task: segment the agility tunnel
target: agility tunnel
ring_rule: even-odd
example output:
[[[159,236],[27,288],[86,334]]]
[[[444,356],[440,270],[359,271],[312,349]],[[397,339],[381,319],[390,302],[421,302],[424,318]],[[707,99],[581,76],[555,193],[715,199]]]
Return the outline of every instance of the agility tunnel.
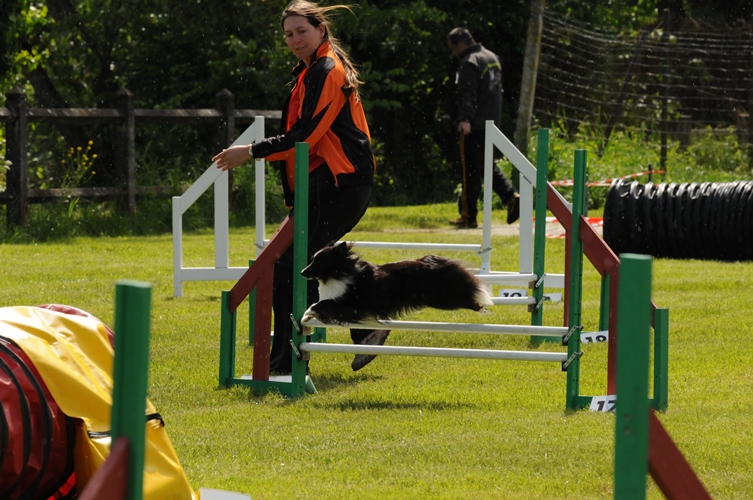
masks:
[[[0,307],[0,462],[0,498],[9,500],[37,498],[94,500],[99,499],[196,499],[165,430],[164,421],[146,396],[147,388],[151,285],[123,280],[116,285],[115,331],[89,313],[66,305]]]
[[[616,254],[626,252],[646,254],[658,257],[693,259],[708,259],[730,261],[753,259],[753,181],[739,181],[724,183],[680,183],[644,184],[617,179],[610,186],[606,199],[604,211],[603,237]]]

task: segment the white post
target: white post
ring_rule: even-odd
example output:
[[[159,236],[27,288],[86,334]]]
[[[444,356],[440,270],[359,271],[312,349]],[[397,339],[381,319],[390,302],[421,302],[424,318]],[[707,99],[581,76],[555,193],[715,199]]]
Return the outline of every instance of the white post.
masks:
[[[492,180],[493,160],[494,146],[492,136],[493,121],[487,120],[485,126],[484,172],[483,199],[483,226],[481,255],[482,259],[480,274],[488,274],[491,270],[491,231],[492,209]]]
[[[229,173],[225,170],[216,179],[214,183],[214,232],[215,254],[214,264],[216,268],[229,268]]]
[[[181,273],[182,265],[182,220],[181,197],[172,197],[172,216],[173,238],[173,257],[174,279],[174,297],[180,297],[183,293],[183,281]]]
[[[248,267],[229,267],[229,204],[228,200],[229,174],[216,168],[216,163],[212,163],[198,179],[180,197],[173,197],[173,247],[174,297],[182,297],[183,289],[182,285],[184,281],[197,280],[235,280],[241,277]],[[182,250],[182,216],[199,197],[212,185],[214,185],[215,202],[214,206],[215,228],[214,240],[215,244],[214,259],[214,268],[184,268]],[[232,145],[253,143],[263,136],[264,117],[255,117],[255,121],[234,141]],[[262,221],[264,216],[262,212]]]
[[[487,142],[493,142],[493,147],[497,147],[520,173],[520,227],[519,231],[520,239],[520,254],[519,259],[520,273],[532,273],[533,263],[533,190],[536,186],[536,169],[505,135],[494,126],[493,122],[487,120]],[[564,288],[564,275],[546,275],[545,282],[547,287]],[[556,192],[557,195],[565,205],[572,213],[572,205],[565,200],[560,193]],[[491,169],[491,164],[486,166]],[[487,150],[491,146],[487,144]],[[491,180],[491,172],[488,176]]]
[[[256,254],[257,256],[265,244],[265,161],[262,159],[255,159],[255,185],[256,189],[255,204],[256,236]],[[259,142],[265,138],[264,117],[260,116],[255,119],[255,126],[258,120],[254,142]]]

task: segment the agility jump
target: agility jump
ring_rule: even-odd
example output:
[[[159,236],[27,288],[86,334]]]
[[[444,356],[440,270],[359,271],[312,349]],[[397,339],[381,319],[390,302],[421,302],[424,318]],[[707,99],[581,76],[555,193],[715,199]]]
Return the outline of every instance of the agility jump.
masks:
[[[300,396],[314,389],[311,380],[305,374],[305,361],[312,352],[342,352],[364,354],[438,355],[460,357],[489,357],[489,353],[477,353],[457,351],[398,351],[399,346],[365,346],[345,344],[327,344],[325,348],[319,341],[324,338],[323,325],[315,322],[304,324],[299,321],[307,307],[304,278],[294,272],[294,288],[301,291],[295,294],[293,319],[295,328],[293,345],[296,355],[291,376],[269,379],[269,335],[271,324],[271,277],[273,263],[296,239],[293,268],[302,269],[307,265],[306,240],[303,210],[296,219],[286,219],[250,268],[229,292],[223,292],[221,328],[220,371],[220,386],[245,385],[261,392],[275,390],[290,396]],[[602,276],[602,322],[610,331],[608,374],[608,394],[614,394],[613,347],[616,341],[614,322],[617,292],[617,272],[619,261],[588,224],[582,214],[585,201],[585,151],[576,151],[576,178],[581,179],[576,187],[572,212],[556,191],[545,181],[546,165],[540,165],[538,185],[549,188],[536,190],[540,200],[545,194],[550,208],[566,228],[570,225],[566,266],[565,301],[567,326],[558,330],[537,326],[451,324],[443,326],[435,324],[420,325],[422,330],[447,329],[470,332],[479,329],[483,333],[509,334],[513,331],[537,337],[558,337],[568,348],[567,353],[550,353],[547,360],[560,362],[563,370],[567,371],[566,408],[588,408],[596,397],[579,395],[579,381],[581,285],[583,256],[588,256]],[[235,309],[255,288],[254,349],[253,375],[235,378]],[[655,408],[666,408],[666,365],[657,364],[667,357],[657,350],[653,404]],[[501,359],[535,359],[541,353],[521,351],[514,354],[493,354]],[[301,174],[297,179],[296,196],[307,197],[307,177]],[[665,338],[668,327],[668,321],[655,321],[656,339]],[[300,172],[306,172],[307,145],[300,144],[301,151],[296,151],[302,163],[298,167]],[[531,282],[541,284],[543,272],[530,274]],[[296,207],[307,207],[308,199],[296,199]],[[390,329],[401,329],[401,322],[390,322]],[[416,324],[405,323],[403,329],[415,329]],[[490,279],[507,279],[501,272]],[[534,310],[540,322],[540,307]],[[534,296],[543,292],[536,286]],[[608,296],[609,308],[603,307]],[[537,219],[543,222],[545,218],[537,214]],[[537,210],[547,208],[540,203]],[[543,238],[544,230],[536,232]],[[657,340],[657,347],[664,345]],[[540,260],[543,266],[543,251]]]

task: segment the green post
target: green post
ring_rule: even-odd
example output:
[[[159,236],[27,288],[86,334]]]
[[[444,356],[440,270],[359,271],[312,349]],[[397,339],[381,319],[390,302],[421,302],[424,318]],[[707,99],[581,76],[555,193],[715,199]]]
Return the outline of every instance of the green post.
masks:
[[[304,338],[302,331],[298,331],[298,327],[302,328],[300,321],[307,307],[307,280],[299,273],[308,263],[308,212],[309,198],[308,194],[309,176],[309,145],[305,143],[295,143],[295,154],[296,172],[295,179],[293,265],[293,315],[294,327],[292,336],[296,352]],[[291,396],[297,397],[305,395],[306,361],[293,352]]]
[[[538,286],[533,288],[532,295],[536,303],[531,309],[531,325],[540,327],[543,323],[543,310],[544,304],[543,300],[544,290],[543,278],[545,270],[546,220],[548,181],[548,171],[549,129],[539,129],[537,140],[537,170],[535,200],[535,223],[533,272],[539,277]],[[534,345],[543,342],[558,342],[561,338],[555,337],[538,337],[532,336],[531,341]]]
[[[599,331],[609,330],[609,322],[610,280],[609,274],[605,274],[601,279],[600,300]]]
[[[143,498],[143,485],[146,417],[146,398],[147,394],[150,334],[151,284],[139,282],[123,280],[116,283],[115,296],[115,353],[113,369],[113,399],[111,419],[111,443],[115,443],[118,438],[123,437],[128,439],[130,446],[128,465],[128,487],[126,499],[137,500]]]
[[[617,316],[617,329],[619,334],[617,348],[617,372],[616,376],[617,398],[615,432],[614,499],[646,499],[646,475],[648,471],[648,412],[649,344],[651,313],[651,257],[642,255],[622,254],[618,290],[619,301]]]
[[[567,407],[574,410],[578,408],[580,364],[579,359],[575,357],[580,350],[580,336],[582,323],[581,316],[582,301],[583,243],[580,237],[579,227],[585,204],[585,182],[587,155],[586,150],[576,150],[574,157],[574,187],[572,205],[572,215],[570,259],[568,327],[571,328],[568,344],[568,358],[573,360],[567,368],[567,384],[566,391]]]
[[[654,376],[653,399],[653,409],[659,411],[666,410],[668,406],[668,343],[669,321],[669,310],[656,308],[654,312]]]
[[[249,327],[249,331],[248,336],[249,346],[253,347],[255,338],[256,305],[256,301],[257,291],[255,286],[250,292],[248,296],[249,310],[248,323]],[[249,269],[253,264],[255,260],[249,260]]]
[[[235,358],[236,328],[236,317],[237,311],[230,312],[230,291],[222,291],[221,298],[220,352],[219,373],[219,385],[222,387],[230,387],[234,378]]]

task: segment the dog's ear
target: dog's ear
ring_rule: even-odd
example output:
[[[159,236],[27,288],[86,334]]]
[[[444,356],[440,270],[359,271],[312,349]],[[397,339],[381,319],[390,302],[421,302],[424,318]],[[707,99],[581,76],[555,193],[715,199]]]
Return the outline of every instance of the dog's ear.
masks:
[[[348,253],[346,252],[350,249],[347,243],[343,241],[344,242],[339,242],[334,244],[335,249],[339,252],[343,254]]]

